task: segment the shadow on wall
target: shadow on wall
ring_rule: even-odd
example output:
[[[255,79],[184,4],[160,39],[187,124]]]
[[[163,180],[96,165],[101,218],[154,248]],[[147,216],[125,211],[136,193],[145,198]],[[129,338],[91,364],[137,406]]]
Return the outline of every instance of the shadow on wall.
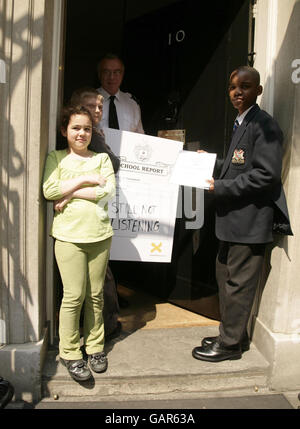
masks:
[[[282,177],[283,187],[287,181],[291,163],[291,153],[294,137],[300,135],[299,121],[295,119],[299,117],[298,107],[294,100],[297,100],[296,91],[300,91],[297,87],[297,83],[293,82],[292,75],[295,69],[292,68],[293,59],[300,58],[299,44],[295,44],[295,40],[299,40],[300,35],[299,31],[300,1],[298,1],[294,7],[287,29],[277,56],[275,60],[274,68],[276,71],[275,83],[274,110],[273,116],[278,122],[284,134],[284,151],[282,171]],[[253,309],[252,332],[255,324],[255,319],[258,315],[260,305],[265,287],[267,283],[272,267],[271,261],[272,251],[276,246],[283,249],[286,254],[288,259],[291,260],[289,253],[289,240],[288,236],[276,234],[274,237],[274,242],[267,246],[264,268],[262,274],[258,291]],[[265,90],[271,86],[272,75],[267,80],[264,86]],[[265,101],[266,93],[262,93],[261,104],[264,107]],[[290,218],[292,231],[293,229],[293,219]],[[286,192],[287,204],[289,205],[288,195]]]
[[[27,191],[26,187],[29,179],[29,167],[26,162],[30,143],[29,139],[30,131],[25,117],[25,125],[24,134],[21,141],[17,141],[14,124],[18,119],[19,109],[23,114],[22,105],[26,114],[30,115],[29,106],[30,98],[20,99],[18,105],[12,105],[12,100],[19,97],[18,91],[23,89],[22,82],[25,87],[30,86],[30,80],[35,67],[40,62],[42,54],[42,40],[37,33],[43,25],[42,18],[32,19],[26,14],[15,22],[11,22],[10,12],[5,1],[2,6],[3,15],[2,22],[4,30],[10,30],[13,26],[13,31],[4,31],[2,41],[5,49],[1,48],[4,53],[8,53],[5,59],[9,73],[10,80],[6,83],[0,85],[1,99],[1,126],[2,130],[1,135],[2,140],[1,161],[2,178],[1,185],[1,234],[0,238],[2,258],[1,262],[0,313],[1,324],[0,335],[0,356],[1,364],[0,375],[9,380],[14,386],[16,393],[16,399],[20,398],[24,392],[20,392],[17,381],[28,369],[29,362],[22,363],[22,359],[18,359],[18,350],[14,348],[9,352],[11,346],[4,347],[9,344],[22,344],[38,340],[27,307],[33,306],[33,298],[31,294],[27,276],[27,270],[30,262],[26,244],[30,239],[27,235],[27,223],[31,219],[25,219],[24,213],[28,210]],[[29,56],[30,60],[29,68],[30,73],[26,72]],[[35,387],[28,386],[28,393],[33,391]],[[3,358],[9,354],[10,362]]]

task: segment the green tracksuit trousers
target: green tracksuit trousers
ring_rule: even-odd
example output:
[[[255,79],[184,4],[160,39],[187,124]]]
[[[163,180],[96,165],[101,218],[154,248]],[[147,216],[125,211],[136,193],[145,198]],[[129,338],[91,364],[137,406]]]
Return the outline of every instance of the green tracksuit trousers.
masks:
[[[80,316],[82,306],[84,302],[84,315],[83,330],[85,350],[88,355],[103,351],[104,345],[104,326],[102,313],[103,307],[103,287],[111,243],[111,237],[102,241],[91,243],[73,243],[56,240],[55,245],[55,254],[63,285],[63,295],[59,317],[59,352],[61,358],[69,360],[77,360],[82,358],[82,353],[80,349]]]

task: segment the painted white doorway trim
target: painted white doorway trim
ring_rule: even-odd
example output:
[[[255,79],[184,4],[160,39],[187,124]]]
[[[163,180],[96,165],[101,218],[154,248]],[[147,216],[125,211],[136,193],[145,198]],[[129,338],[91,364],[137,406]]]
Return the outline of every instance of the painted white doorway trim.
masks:
[[[257,20],[255,42],[255,52],[257,53],[254,66],[260,71],[261,77],[261,82],[264,87],[264,95],[261,99],[261,107],[273,116],[274,111],[275,77],[275,68],[277,52],[277,32],[278,10],[278,0],[258,0],[257,4],[256,17]]]
[[[60,107],[62,104],[64,59],[65,19],[65,14],[66,4],[65,0],[54,0],[54,6],[53,33],[51,72],[51,90],[49,116],[49,140],[48,152],[56,148],[57,128],[58,120],[60,113]],[[53,343],[55,324],[55,310],[56,303],[54,295],[55,288],[54,287],[54,244],[52,239],[47,238],[46,253],[46,318],[49,323],[49,335],[50,343]],[[46,223],[47,233],[50,231],[53,219],[53,203],[47,203],[47,216]]]

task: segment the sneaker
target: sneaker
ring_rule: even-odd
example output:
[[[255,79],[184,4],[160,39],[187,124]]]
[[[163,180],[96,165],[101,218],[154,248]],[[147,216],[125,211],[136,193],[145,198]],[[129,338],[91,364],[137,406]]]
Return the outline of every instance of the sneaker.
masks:
[[[63,362],[72,378],[77,381],[85,381],[89,379],[92,375],[88,367],[87,368],[87,364],[83,359],[77,360],[68,360],[62,359]]]
[[[89,363],[92,370],[97,373],[101,373],[106,371],[108,366],[108,362],[106,354],[104,352],[100,352],[90,355],[89,356]]]

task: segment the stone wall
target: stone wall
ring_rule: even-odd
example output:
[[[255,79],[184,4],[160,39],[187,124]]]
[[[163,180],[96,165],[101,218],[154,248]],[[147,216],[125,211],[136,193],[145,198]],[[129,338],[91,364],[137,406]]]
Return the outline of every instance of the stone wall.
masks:
[[[8,379],[15,387],[17,399],[28,395],[36,399],[39,395],[39,379],[45,346],[46,310],[46,245],[48,238],[46,224],[46,203],[41,194],[41,180],[50,137],[56,129],[50,116],[53,97],[58,86],[53,84],[53,73],[59,73],[51,67],[55,62],[53,57],[59,55],[53,51],[53,40],[55,39],[54,22],[61,17],[57,16],[59,1],[33,0],[1,0],[0,5],[1,12],[0,57],[6,64],[6,83],[0,83],[0,124],[1,152],[0,161],[1,175],[0,186],[1,198],[0,213],[1,219],[0,252],[1,276],[0,299],[0,346],[1,376]],[[57,106],[57,96],[54,104]]]

